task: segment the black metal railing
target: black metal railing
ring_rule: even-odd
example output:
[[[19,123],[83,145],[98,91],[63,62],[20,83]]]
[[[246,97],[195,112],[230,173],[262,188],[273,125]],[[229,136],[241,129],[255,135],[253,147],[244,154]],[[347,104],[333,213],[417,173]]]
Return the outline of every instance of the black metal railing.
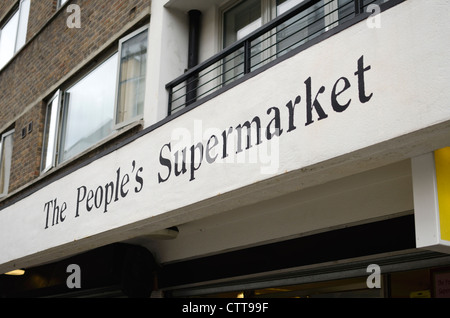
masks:
[[[204,62],[188,70],[181,76],[166,85],[169,95],[169,115],[201,99],[226,86],[240,78],[318,36],[366,11],[367,7],[371,4],[381,4],[389,0],[307,0],[259,28],[259,29],[231,45]]]

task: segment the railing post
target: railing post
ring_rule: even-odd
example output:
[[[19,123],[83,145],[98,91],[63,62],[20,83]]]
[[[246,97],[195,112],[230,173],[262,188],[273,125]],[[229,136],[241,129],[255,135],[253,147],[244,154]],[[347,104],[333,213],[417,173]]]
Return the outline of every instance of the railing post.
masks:
[[[244,42],[244,74],[250,73],[251,69],[251,42],[252,41],[248,40]]]
[[[363,13],[363,0],[354,0],[355,10],[355,15],[359,15],[359,14]]]

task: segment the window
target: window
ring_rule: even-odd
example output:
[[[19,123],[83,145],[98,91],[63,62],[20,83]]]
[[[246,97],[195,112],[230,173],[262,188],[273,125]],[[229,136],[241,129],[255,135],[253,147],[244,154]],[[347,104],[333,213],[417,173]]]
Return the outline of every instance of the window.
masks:
[[[114,95],[116,80],[115,82],[117,67],[117,54],[115,54],[107,60],[65,92],[64,118],[62,123],[63,127],[59,160],[61,162],[71,158],[76,154],[80,153],[111,134],[113,130],[114,106]]]
[[[323,1],[321,1],[279,26],[277,30],[277,52],[279,56],[287,52],[313,38],[319,35],[325,31],[325,7]],[[277,16],[283,14],[302,2],[304,0],[277,0]]]
[[[144,104],[145,81],[146,77],[147,41],[148,33],[145,27],[145,31],[139,30],[121,41],[119,47],[120,57],[117,93],[116,112],[116,125],[125,124],[142,116],[143,112]]]
[[[118,51],[111,55],[83,77],[63,90],[58,91],[47,103],[41,163],[41,173],[45,173],[56,165],[72,158],[105,139],[118,129],[132,121],[142,118],[144,105],[147,45],[148,26],[136,31],[120,41]]]
[[[224,48],[243,38],[262,26],[263,21],[262,16],[262,11],[261,0],[248,0],[239,3],[224,14],[224,27],[223,44]],[[244,74],[244,49],[240,49],[231,56],[226,58],[224,62],[225,67],[224,74],[224,83],[230,82]],[[254,45],[251,53],[255,58],[252,59],[252,66],[259,62],[254,59],[258,59],[259,55],[258,54],[261,50],[261,45]]]
[[[56,144],[59,118],[60,106],[60,91],[58,91],[52,98],[47,105],[46,112],[46,116],[44,130],[44,139],[42,155],[41,164],[41,172],[46,172],[54,166],[56,158]]]
[[[30,0],[21,0],[18,8],[12,15],[8,20],[0,29],[0,69],[4,67],[11,59],[18,50],[23,47],[26,41],[26,35],[27,31],[28,19],[30,7]]]
[[[264,36],[252,41],[251,46],[251,70],[263,65],[276,57],[284,54],[343,22],[353,17],[355,8],[354,0],[322,0],[277,27],[275,31],[270,31]],[[225,11],[223,15],[223,44],[224,48],[243,38],[274,18],[283,14],[302,3],[306,3],[305,0],[244,0],[239,2],[233,7]],[[244,74],[244,53],[242,49],[224,59],[224,85]],[[375,2],[386,2],[384,0]]]
[[[361,21],[365,13],[378,11],[370,5],[382,5],[390,0],[231,0],[222,8],[221,23],[221,34],[220,38],[223,51],[201,63],[183,75],[170,82],[166,86],[168,93],[169,115],[193,103],[191,92],[196,102],[234,82],[249,73],[255,71],[289,52],[296,53],[295,48],[306,48],[305,43],[314,44],[314,39],[338,26],[342,29]],[[327,37],[323,37],[315,40],[322,40]]]
[[[0,197],[7,195],[9,186],[9,177],[11,168],[11,164],[13,141],[13,136],[14,130],[12,130],[0,135]]]

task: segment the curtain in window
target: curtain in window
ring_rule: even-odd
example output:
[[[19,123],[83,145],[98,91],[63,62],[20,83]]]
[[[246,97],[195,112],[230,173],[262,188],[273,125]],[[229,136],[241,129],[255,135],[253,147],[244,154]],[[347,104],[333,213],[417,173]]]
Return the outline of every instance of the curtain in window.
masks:
[[[120,59],[120,71],[118,89],[118,95],[116,119],[116,124],[130,121],[143,114],[145,89],[147,57],[147,42],[148,32],[144,31],[128,40],[123,42],[121,46]]]

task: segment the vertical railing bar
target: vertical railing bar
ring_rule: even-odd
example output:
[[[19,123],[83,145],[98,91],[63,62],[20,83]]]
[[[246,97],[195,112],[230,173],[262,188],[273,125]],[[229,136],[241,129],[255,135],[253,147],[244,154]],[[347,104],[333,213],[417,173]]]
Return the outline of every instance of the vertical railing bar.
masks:
[[[173,86],[169,86],[171,87],[168,87],[168,95],[169,93],[168,102],[169,106],[168,111],[168,115],[170,116],[172,112],[172,106],[173,90]]]
[[[359,14],[363,13],[363,0],[354,0],[355,10],[355,15],[359,15]]]
[[[251,43],[249,40],[244,42],[244,74],[248,74],[250,72],[251,68]]]

